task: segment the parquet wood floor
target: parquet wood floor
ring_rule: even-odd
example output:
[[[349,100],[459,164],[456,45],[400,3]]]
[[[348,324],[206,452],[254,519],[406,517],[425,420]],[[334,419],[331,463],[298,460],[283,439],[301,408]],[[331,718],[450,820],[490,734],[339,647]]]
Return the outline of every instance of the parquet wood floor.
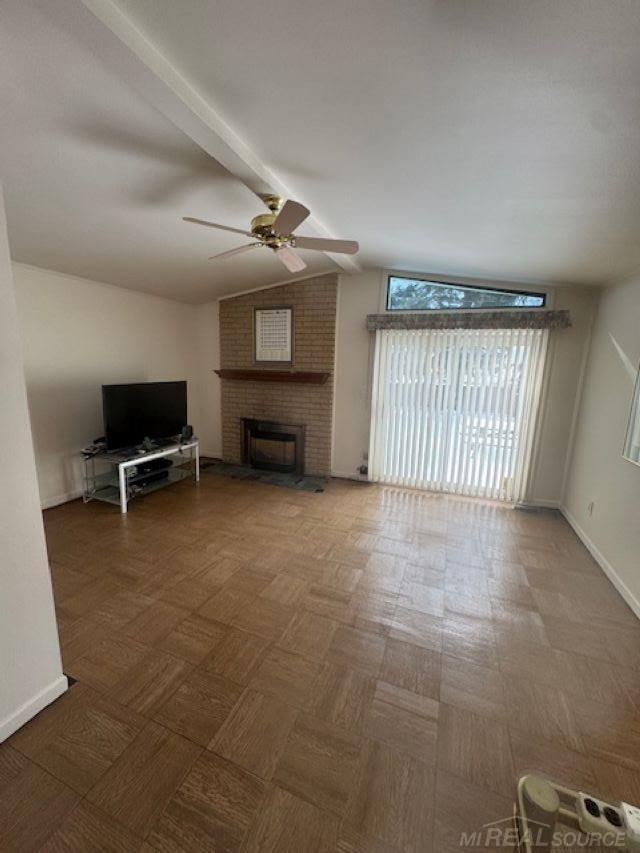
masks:
[[[207,851],[279,853],[443,853],[457,849],[459,834],[509,815],[518,774],[535,769],[613,797],[640,799],[640,625],[557,512],[527,512],[463,499],[336,480],[317,495],[205,474],[198,488],[185,482],[132,503],[127,518],[108,506],[73,502],[44,513],[65,672],[78,680],[67,693],[0,747],[0,848],[4,851]]]

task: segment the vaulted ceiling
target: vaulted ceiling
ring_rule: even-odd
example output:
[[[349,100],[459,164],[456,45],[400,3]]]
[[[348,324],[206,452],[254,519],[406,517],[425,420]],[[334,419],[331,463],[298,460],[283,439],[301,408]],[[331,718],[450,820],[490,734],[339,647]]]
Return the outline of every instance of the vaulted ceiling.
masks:
[[[357,265],[521,281],[599,284],[640,267],[640,8],[638,0],[483,0],[326,0],[322,3],[277,0],[265,6],[248,0],[18,0],[0,0],[0,178],[4,184],[13,257],[25,262],[193,302],[286,279],[287,272],[266,249],[214,263],[207,256],[239,244],[235,236],[186,225],[180,217],[190,215],[245,228],[252,216],[264,209],[256,193],[272,190],[300,200],[314,211],[306,233],[357,239],[362,243]],[[337,268],[336,257],[304,252],[310,273]],[[341,260],[348,273],[358,267]]]

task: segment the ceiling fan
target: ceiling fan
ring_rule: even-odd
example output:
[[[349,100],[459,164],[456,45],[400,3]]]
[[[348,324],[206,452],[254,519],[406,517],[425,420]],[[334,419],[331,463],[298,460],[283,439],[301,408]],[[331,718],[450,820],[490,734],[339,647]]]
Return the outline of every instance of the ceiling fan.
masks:
[[[355,254],[359,248],[358,242],[354,241],[297,236],[293,232],[310,216],[310,211],[304,205],[292,200],[285,201],[277,196],[265,196],[264,200],[271,213],[258,215],[252,219],[249,231],[214,223],[191,217],[183,217],[184,221],[243,235],[254,238],[254,242],[214,255],[210,259],[221,259],[245,252],[259,246],[264,246],[272,250],[290,272],[298,272],[306,268],[305,262],[294,250],[298,248],[336,253]]]

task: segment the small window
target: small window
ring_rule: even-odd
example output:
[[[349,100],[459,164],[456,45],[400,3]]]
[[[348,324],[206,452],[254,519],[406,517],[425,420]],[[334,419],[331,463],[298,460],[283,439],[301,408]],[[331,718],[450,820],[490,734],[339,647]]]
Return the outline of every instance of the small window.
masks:
[[[444,310],[467,309],[534,308],[544,307],[546,302],[546,294],[457,284],[394,276],[388,276],[387,310]]]

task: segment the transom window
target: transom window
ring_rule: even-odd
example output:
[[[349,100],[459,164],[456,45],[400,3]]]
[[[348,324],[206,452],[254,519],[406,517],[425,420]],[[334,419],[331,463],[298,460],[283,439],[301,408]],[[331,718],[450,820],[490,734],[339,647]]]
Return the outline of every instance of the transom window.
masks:
[[[496,289],[480,286],[474,286],[395,276],[388,277],[387,311],[414,310],[494,309],[519,307],[532,308],[544,307],[546,302],[546,294],[504,289]]]

